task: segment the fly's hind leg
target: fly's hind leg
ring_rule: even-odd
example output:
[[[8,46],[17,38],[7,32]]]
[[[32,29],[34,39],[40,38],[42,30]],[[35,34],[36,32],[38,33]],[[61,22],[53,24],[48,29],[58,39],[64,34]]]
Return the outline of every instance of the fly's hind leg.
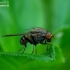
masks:
[[[19,52],[25,47],[23,47],[17,52]]]
[[[18,52],[19,52],[24,48],[24,51],[22,52],[23,54],[26,48],[26,44],[25,43],[24,47],[21,48]]]
[[[22,53],[24,53],[24,52],[26,48],[26,44],[25,43],[24,50]]]

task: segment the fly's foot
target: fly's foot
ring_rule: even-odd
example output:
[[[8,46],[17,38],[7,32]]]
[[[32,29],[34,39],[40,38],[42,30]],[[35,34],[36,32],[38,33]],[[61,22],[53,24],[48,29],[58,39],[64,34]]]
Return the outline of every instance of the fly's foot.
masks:
[[[31,54],[33,54],[34,51],[33,50]]]
[[[52,57],[51,53],[50,55],[49,55],[51,59]]]

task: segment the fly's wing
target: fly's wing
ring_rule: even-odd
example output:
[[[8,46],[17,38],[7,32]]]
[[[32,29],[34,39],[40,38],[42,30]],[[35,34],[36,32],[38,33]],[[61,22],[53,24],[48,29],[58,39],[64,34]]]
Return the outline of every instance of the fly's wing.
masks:
[[[48,32],[42,28],[34,28],[30,30],[31,35],[32,34],[36,34],[38,36],[46,36],[44,35]]]
[[[19,36],[24,34],[7,34],[9,35],[4,35],[1,37],[6,37],[15,36]]]
[[[36,44],[44,41],[46,33],[47,33],[46,30],[45,30],[41,28],[35,28],[30,31],[30,32]]]

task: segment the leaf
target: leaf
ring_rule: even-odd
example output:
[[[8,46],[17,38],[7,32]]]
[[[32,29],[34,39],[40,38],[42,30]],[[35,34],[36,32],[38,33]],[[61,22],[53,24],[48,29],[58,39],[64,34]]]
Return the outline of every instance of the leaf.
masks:
[[[62,65],[61,66],[59,69],[63,68],[61,69],[66,70],[68,68],[70,68],[69,66],[70,62],[70,53],[69,55],[70,51],[70,27],[68,27],[63,29],[62,29],[57,32],[56,34],[56,38],[54,42],[59,45],[62,50],[63,58],[64,56],[64,64]]]
[[[18,69],[18,70],[21,69],[22,70],[23,69],[29,70],[28,68],[29,68],[31,69],[34,68],[34,66],[38,66],[36,68],[40,66],[41,67],[41,65],[42,65],[42,68],[47,67],[47,66],[50,67],[50,66],[55,66],[55,64],[58,65],[60,64],[63,63],[63,57],[62,57],[62,53],[60,49],[58,46],[54,45],[53,48],[50,48],[51,51],[53,49],[53,51],[52,52],[50,51],[52,54],[53,57],[48,56],[47,54],[40,54],[39,56],[38,54],[28,54],[28,53],[25,53],[23,54],[23,53],[13,53],[13,52],[8,52],[8,53],[5,53],[5,52],[4,53],[2,52],[0,53],[0,66],[2,69],[10,69],[10,68],[12,69],[15,70],[15,68]],[[6,66],[2,67],[3,64]],[[34,66],[30,66],[30,65],[34,65]],[[27,68],[27,65],[28,65],[28,68]],[[8,68],[7,66],[9,66]],[[42,64],[43,64],[43,65]]]
[[[47,61],[55,60],[56,59],[56,55],[58,53],[58,56],[60,56],[61,57],[60,54],[61,52],[59,52],[60,50],[57,50],[58,48],[57,46],[52,46],[52,48],[49,49],[49,52],[51,52],[50,54],[44,53],[39,55],[38,54],[28,54],[28,53],[13,53],[13,52],[4,53],[2,52],[2,53],[0,53],[0,56],[19,56],[19,57],[22,56],[23,57],[26,56],[27,58],[34,59],[34,60],[45,61],[47,62]],[[50,57],[50,54],[51,54],[51,57]],[[56,52],[58,52],[56,53]],[[50,50],[51,49],[51,50]],[[56,52],[55,51],[56,51]]]

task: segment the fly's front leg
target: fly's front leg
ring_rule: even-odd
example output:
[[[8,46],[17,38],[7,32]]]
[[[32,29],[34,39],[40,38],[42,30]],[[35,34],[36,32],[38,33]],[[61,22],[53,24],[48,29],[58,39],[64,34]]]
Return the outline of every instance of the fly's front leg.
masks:
[[[47,43],[47,51],[51,58],[51,55],[49,49],[49,45]]]
[[[45,40],[39,43],[46,45],[44,44],[47,44],[47,41]]]
[[[49,46],[53,46],[53,44],[48,44]]]
[[[47,51],[50,56],[51,57],[52,57],[49,50],[50,45],[52,47],[53,44],[51,44],[47,43]]]
[[[49,50],[48,43],[47,45],[47,52]]]

